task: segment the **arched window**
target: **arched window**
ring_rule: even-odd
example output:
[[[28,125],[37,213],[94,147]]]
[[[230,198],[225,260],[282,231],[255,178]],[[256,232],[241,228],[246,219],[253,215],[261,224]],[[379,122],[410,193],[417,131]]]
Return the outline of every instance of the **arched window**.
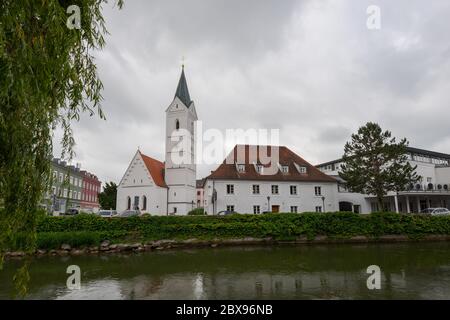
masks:
[[[176,123],[176,130],[179,130],[180,126],[179,120],[177,118]]]
[[[131,208],[131,199],[128,195],[127,200],[127,210],[130,210]]]
[[[142,206],[142,210],[147,210],[147,198],[144,194],[142,201],[143,205]]]

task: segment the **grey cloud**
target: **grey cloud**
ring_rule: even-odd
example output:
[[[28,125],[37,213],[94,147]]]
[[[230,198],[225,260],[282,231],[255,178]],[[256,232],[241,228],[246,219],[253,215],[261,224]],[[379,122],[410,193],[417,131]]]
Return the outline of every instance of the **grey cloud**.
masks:
[[[165,110],[173,97],[180,72],[181,57],[186,55],[186,73],[189,89],[205,128],[257,128],[280,128],[281,143],[291,148],[313,164],[341,157],[344,144],[358,127],[369,121],[376,121],[399,137],[407,137],[414,146],[450,153],[450,126],[447,119],[450,101],[450,45],[448,39],[450,2],[439,0],[428,3],[420,0],[336,1],[257,1],[218,0],[162,1],[126,1],[123,11],[105,6],[106,21],[110,32],[105,50],[96,54],[101,78],[105,85],[103,106],[107,116],[107,122],[83,118],[75,127],[78,158],[87,169],[95,172],[104,180],[119,180],[138,146],[148,155],[163,160],[164,144]],[[381,7],[382,30],[373,31],[366,28],[366,7],[374,3]],[[198,176],[205,176],[214,166],[199,165]]]

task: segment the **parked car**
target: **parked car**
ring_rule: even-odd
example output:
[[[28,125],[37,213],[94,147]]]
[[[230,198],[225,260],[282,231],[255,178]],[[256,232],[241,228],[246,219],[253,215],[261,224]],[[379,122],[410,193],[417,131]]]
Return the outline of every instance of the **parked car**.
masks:
[[[117,211],[115,210],[100,210],[97,212],[97,216],[98,215],[102,217],[112,217],[117,215]]]
[[[221,211],[217,213],[217,215],[222,216],[233,214],[235,214],[237,213],[233,211],[223,210],[225,211]]]
[[[67,210],[65,214],[67,216],[74,216],[80,214],[80,209],[76,208],[71,208]]]
[[[141,214],[139,210],[126,210],[116,215],[118,217],[126,217],[139,216]]]
[[[426,214],[435,216],[440,215],[449,215],[450,213],[450,211],[446,208],[428,208],[421,211],[422,214]]]

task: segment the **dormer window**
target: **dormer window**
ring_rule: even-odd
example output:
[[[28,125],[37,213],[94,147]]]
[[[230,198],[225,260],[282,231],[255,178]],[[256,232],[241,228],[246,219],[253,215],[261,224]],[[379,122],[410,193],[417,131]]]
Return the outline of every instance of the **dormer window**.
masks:
[[[244,173],[245,171],[245,165],[243,164],[238,164],[237,167],[238,172],[240,173]]]
[[[281,170],[283,174],[285,174],[289,173],[289,167],[284,165],[282,167],[281,165]]]
[[[256,169],[257,173],[262,174],[263,172],[263,166],[259,164],[257,166],[256,164]]]
[[[297,170],[300,174],[306,174],[307,172],[307,167],[305,166],[297,165],[299,164],[295,163],[294,164]]]

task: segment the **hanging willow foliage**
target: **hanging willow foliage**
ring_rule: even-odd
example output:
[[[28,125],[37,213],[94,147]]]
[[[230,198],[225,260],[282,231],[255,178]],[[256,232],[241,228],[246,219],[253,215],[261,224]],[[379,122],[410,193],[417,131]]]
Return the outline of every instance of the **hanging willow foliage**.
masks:
[[[104,36],[107,32],[102,14],[103,6],[108,0],[1,0],[0,5],[0,268],[4,252],[19,231],[26,236],[26,245],[28,252],[35,249],[37,207],[48,185],[49,180],[50,162],[52,155],[52,137],[54,129],[61,125],[64,133],[62,141],[63,155],[71,159],[74,142],[70,124],[74,120],[79,120],[80,114],[86,112],[104,117],[100,107],[102,84],[98,76],[92,52],[101,49],[105,43]],[[77,5],[80,9],[80,28],[71,29],[66,26],[71,14],[66,12],[69,5]],[[122,0],[115,0],[119,8],[123,5]]]

